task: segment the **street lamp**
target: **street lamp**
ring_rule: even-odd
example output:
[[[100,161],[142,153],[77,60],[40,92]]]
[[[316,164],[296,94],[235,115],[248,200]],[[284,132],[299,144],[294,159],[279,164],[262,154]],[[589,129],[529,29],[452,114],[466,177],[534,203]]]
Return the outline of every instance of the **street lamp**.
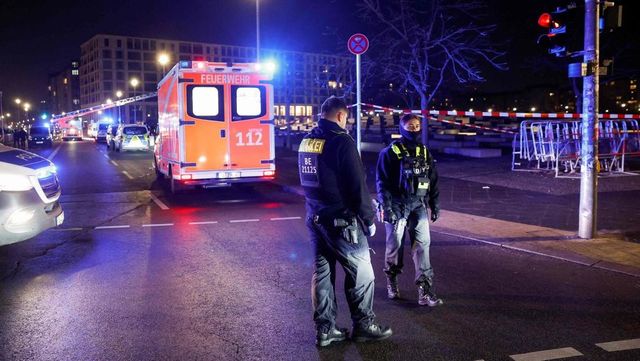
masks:
[[[24,103],[23,108],[25,112],[25,116],[27,120],[28,123],[29,121],[29,113],[28,113],[31,107],[32,106],[28,103]]]
[[[164,77],[165,73],[165,67],[170,61],[170,57],[168,53],[167,53],[164,52],[159,54],[157,59],[159,64],[162,66],[162,74]]]
[[[117,90],[115,94],[119,101],[122,96],[123,96],[123,92],[121,90]],[[118,123],[121,123],[121,119],[120,108],[121,106],[119,102],[117,106],[118,110]]]
[[[260,32],[259,28],[260,28],[259,6],[260,0],[256,0],[256,55],[257,63],[261,62],[260,61]]]
[[[130,82],[135,94],[135,88],[139,85],[139,81],[138,79],[134,77],[135,78],[131,78]],[[138,122],[137,121],[137,111],[135,107],[135,105],[133,109],[134,111],[134,123]]]

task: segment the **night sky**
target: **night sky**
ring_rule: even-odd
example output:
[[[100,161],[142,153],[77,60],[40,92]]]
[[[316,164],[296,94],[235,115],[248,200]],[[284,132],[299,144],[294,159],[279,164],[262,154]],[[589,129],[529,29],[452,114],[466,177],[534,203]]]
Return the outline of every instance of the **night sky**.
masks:
[[[79,45],[98,33],[102,33],[251,46],[255,46],[255,0],[185,0],[181,1],[119,0],[41,0],[0,0],[0,91],[4,92],[5,108],[15,96],[25,98],[34,104],[47,96],[47,74],[63,69],[72,59],[79,59]],[[375,32],[376,25],[366,24],[357,16],[356,0],[261,0],[261,46],[266,48],[347,54],[344,45],[349,34],[360,31],[366,34]],[[543,52],[534,44],[539,30],[536,24],[537,16],[556,2],[539,0],[533,1],[489,0],[487,9],[498,25],[498,30],[494,36],[497,46],[507,52],[508,73],[489,71],[485,74],[488,81],[479,87],[488,91],[518,90],[542,81],[530,68],[531,60]]]

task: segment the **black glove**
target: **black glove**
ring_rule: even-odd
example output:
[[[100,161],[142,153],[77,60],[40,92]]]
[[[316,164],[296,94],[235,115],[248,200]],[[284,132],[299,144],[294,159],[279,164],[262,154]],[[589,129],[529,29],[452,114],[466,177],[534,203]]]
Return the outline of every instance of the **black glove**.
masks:
[[[389,224],[394,224],[396,223],[398,219],[395,213],[392,209],[389,208],[384,210],[383,217],[384,222],[391,223]]]
[[[439,213],[440,213],[439,209],[436,208],[431,210],[431,217],[430,217],[432,222],[436,222],[439,217]]]

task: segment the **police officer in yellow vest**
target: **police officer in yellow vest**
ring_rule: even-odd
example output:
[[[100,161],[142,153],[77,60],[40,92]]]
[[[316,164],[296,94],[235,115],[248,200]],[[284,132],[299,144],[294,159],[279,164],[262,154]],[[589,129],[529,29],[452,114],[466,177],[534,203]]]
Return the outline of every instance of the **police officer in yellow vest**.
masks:
[[[307,214],[307,225],[314,248],[315,266],[312,282],[312,299],[316,329],[316,345],[323,347],[346,339],[347,331],[336,326],[337,305],[335,291],[336,263],[341,264],[345,274],[345,292],[353,324],[352,339],[357,342],[380,340],[393,335],[389,327],[381,326],[374,322],[373,304],[374,290],[374,275],[371,263],[367,238],[375,234],[375,212],[365,180],[364,169],[354,141],[345,130],[349,113],[345,102],[341,98],[330,97],[321,106],[321,118],[315,128],[303,138],[299,148],[298,159],[299,176],[305,193]]]
[[[385,271],[387,278],[388,297],[393,300],[400,297],[397,278],[403,268],[404,230],[408,230],[411,246],[411,252],[415,267],[415,282],[418,287],[418,301],[419,305],[438,306],[444,302],[435,295],[433,283],[434,274],[430,261],[429,253],[430,241],[429,218],[425,205],[429,205],[431,221],[435,222],[439,216],[439,203],[438,176],[432,156],[421,142],[421,121],[417,115],[407,114],[401,118],[400,129],[401,139],[393,142],[380,152],[377,165],[376,178],[379,207],[379,214],[385,223],[386,236]]]

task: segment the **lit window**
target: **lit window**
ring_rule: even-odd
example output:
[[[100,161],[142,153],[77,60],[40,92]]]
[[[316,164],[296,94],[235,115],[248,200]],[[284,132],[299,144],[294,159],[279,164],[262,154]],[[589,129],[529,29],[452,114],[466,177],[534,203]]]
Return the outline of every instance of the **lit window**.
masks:
[[[219,98],[218,89],[214,87],[194,87],[192,94],[192,98],[193,114],[196,116],[217,116],[219,113],[219,107],[218,100]]]
[[[64,78],[63,81],[64,84],[68,84],[68,79],[66,78]]]
[[[259,116],[262,112],[261,106],[262,104],[261,97],[261,93],[259,88],[247,87],[239,87],[236,91],[236,98],[237,114],[240,116]]]
[[[72,71],[72,75],[79,75],[79,71],[77,69],[73,69]]]

